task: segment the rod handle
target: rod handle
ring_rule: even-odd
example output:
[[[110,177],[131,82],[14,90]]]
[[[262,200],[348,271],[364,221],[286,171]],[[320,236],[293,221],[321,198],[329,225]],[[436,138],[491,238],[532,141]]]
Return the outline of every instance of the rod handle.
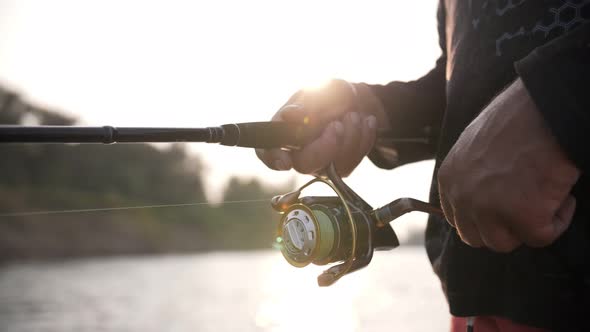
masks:
[[[302,147],[313,140],[316,133],[309,126],[282,122],[251,122],[247,123],[227,124],[222,126],[224,134],[220,142],[221,145],[232,146],[267,149],[276,148],[284,148],[297,149]]]

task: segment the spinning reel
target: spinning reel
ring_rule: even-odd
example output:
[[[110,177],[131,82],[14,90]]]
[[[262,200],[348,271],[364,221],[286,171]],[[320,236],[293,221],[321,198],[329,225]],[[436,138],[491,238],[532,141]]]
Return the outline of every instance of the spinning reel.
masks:
[[[374,250],[390,250],[400,245],[398,239],[389,222],[408,212],[417,211],[442,215],[441,209],[430,204],[410,198],[401,198],[375,210],[343,182],[332,163],[323,173],[325,174],[310,181],[297,190],[286,194],[274,197],[271,202],[272,207],[282,214],[278,227],[277,241],[286,260],[295,267],[304,267],[312,263],[316,265],[326,265],[330,263],[342,262],[332,266],[318,276],[318,286],[330,286],[343,276],[367,266],[371,261]],[[303,189],[317,182],[325,183],[335,192],[337,196],[315,196],[299,197]]]

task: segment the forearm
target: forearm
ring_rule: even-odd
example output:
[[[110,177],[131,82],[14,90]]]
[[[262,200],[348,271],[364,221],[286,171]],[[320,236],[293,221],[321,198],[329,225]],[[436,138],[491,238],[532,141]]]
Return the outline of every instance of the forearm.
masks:
[[[390,142],[384,141],[377,144],[368,157],[380,168],[393,168],[403,164],[430,158],[434,156],[438,134],[445,106],[445,71],[446,57],[441,57],[437,62],[436,67],[423,77],[415,81],[407,82],[392,82],[386,85],[375,85],[357,84],[358,89],[368,89],[381,106],[383,115],[379,120],[381,128],[386,128],[398,138],[425,138],[428,143],[402,142]]]

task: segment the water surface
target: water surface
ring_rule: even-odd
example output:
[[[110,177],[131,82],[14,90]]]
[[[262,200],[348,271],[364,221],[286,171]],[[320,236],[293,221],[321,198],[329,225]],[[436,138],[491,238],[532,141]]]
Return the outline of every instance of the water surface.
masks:
[[[0,331],[118,331],[125,332],[182,331],[448,331],[448,315],[446,305],[436,277],[432,273],[423,248],[397,248],[391,252],[378,252],[368,267],[343,278],[330,288],[318,288],[315,277],[324,269],[320,267],[297,269],[287,264],[279,253],[273,251],[216,253],[185,255],[87,259],[62,262],[11,264],[0,269]]]

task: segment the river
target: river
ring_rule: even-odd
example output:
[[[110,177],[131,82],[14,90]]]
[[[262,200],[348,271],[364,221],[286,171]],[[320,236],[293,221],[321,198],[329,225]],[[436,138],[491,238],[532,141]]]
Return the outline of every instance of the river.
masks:
[[[127,332],[176,331],[339,331],[447,331],[449,317],[439,284],[428,264],[424,249],[415,247],[407,247],[388,252],[377,252],[371,264],[364,269],[347,276],[328,288],[318,288],[314,280],[323,267],[294,268],[287,264],[279,253],[273,251],[208,253],[204,254],[82,259],[59,262],[15,263],[0,267],[0,331],[114,331]]]

